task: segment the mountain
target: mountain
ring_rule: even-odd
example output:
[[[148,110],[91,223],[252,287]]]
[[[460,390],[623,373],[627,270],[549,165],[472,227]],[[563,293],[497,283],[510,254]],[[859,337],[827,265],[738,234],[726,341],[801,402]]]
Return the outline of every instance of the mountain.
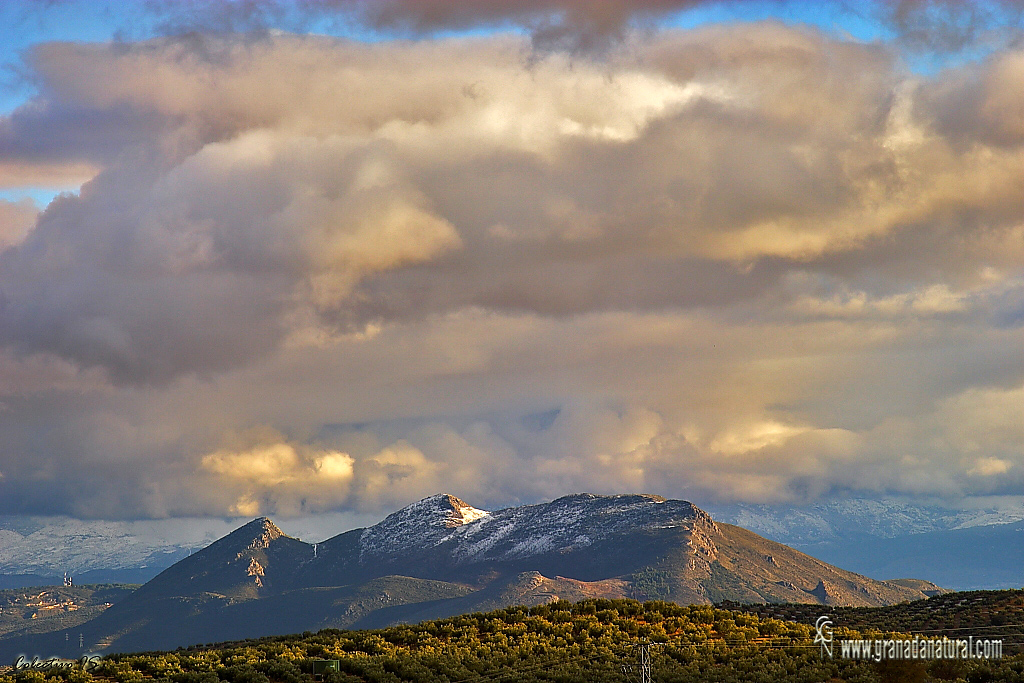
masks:
[[[247,520],[240,519],[190,518],[140,520],[83,520],[59,516],[0,515],[0,589],[50,585],[61,586],[65,573],[72,574],[76,584],[113,583],[145,583],[168,567],[229,533]],[[333,535],[337,529],[371,524],[380,520],[378,515],[337,512],[289,519],[287,529],[291,535],[319,539]]]
[[[119,582],[144,583],[171,565],[233,531],[244,519],[83,520],[53,516],[0,515],[0,589],[61,584],[65,571],[73,575],[77,584]],[[833,564],[846,567],[876,578],[921,574],[915,567],[933,568],[944,564],[941,554],[908,566],[908,571],[889,570],[890,551],[874,552],[874,540],[1024,521],[1024,506],[1019,498],[971,499],[968,510],[896,500],[852,499],[788,507],[745,504],[703,506],[718,521],[737,525]],[[333,529],[372,525],[380,517],[343,513],[288,520],[285,530],[291,535],[318,540],[333,535]],[[975,588],[1024,585],[1024,572],[1004,571],[995,579],[984,558],[968,555],[957,564],[966,570],[949,583],[958,587]],[[901,543],[883,543],[878,546],[900,551]],[[846,552],[855,545],[859,549],[857,557]]]
[[[167,649],[182,645],[334,627],[376,626],[458,614],[514,604],[540,604],[563,598],[624,597],[671,600],[679,603],[746,602],[798,602],[828,605],[884,605],[926,597],[937,586],[874,580],[837,568],[741,528],[718,522],[689,502],[644,495],[599,496],[587,494],[567,496],[548,503],[488,512],[473,507],[452,495],[436,495],[395,512],[376,525],[343,533],[315,546],[287,536],[267,518],[256,519],[168,569],[79,629],[88,648],[105,651]],[[0,657],[25,651],[81,655],[57,634],[0,642]]]
[[[730,521],[827,562],[878,579],[900,576],[925,576],[939,584],[957,590],[1000,589],[1024,587],[1024,510],[1015,499],[965,510],[890,501],[855,499],[787,508],[740,504],[713,508],[717,519]]]
[[[152,578],[164,569],[229,532],[238,524],[238,520],[194,519],[120,521],[78,520],[65,517],[47,517],[4,515],[0,517],[0,589],[26,586],[61,585],[65,572],[72,574],[78,584],[117,582],[141,583]]]
[[[267,518],[259,518],[248,523],[199,552],[177,562],[140,588],[134,596],[134,600],[151,600],[200,594],[220,595],[230,599],[249,599],[280,592],[292,587],[292,582],[298,569],[311,553],[309,545],[286,535]]]
[[[801,549],[807,549],[830,544],[841,545],[851,540],[871,541],[876,538],[894,538],[921,534],[1024,521],[1024,504],[1018,499],[990,501],[981,505],[978,500],[970,510],[892,500],[855,498],[794,506],[777,506],[750,504],[717,505],[705,507],[718,521],[736,524],[773,540]]]
[[[849,539],[840,543],[826,543],[807,549],[814,555],[867,575],[878,576],[925,576],[941,585],[957,590],[1021,588],[1024,584],[1024,521],[1008,524],[997,524],[916,534],[887,539]]]

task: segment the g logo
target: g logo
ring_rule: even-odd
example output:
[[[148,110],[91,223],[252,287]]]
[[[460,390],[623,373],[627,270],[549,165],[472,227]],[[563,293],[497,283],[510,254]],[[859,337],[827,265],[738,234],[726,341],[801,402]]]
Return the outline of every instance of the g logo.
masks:
[[[829,616],[825,615],[818,618],[816,622],[816,635],[813,643],[821,645],[822,657],[827,653],[830,658],[834,655],[832,649],[833,639],[832,622]]]

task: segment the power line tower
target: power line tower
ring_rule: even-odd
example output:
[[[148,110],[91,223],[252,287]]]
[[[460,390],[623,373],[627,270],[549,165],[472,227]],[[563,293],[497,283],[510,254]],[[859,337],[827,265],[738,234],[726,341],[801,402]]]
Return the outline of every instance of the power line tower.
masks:
[[[650,652],[650,644],[645,642],[639,645],[640,675],[640,683],[651,683],[652,677],[652,672]]]
[[[622,670],[630,683],[652,683],[652,668],[650,650],[650,643],[644,642],[637,645],[638,657],[638,662],[637,666],[629,665],[623,665]]]

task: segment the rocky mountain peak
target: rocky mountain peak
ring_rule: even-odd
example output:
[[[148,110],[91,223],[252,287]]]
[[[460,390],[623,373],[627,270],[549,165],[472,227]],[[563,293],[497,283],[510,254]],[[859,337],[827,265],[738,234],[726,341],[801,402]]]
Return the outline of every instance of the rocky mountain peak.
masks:
[[[422,501],[427,509],[431,507],[442,512],[442,522],[445,527],[452,528],[475,521],[489,514],[489,512],[475,508],[457,497],[450,494],[438,494]]]
[[[407,506],[386,517],[378,526],[385,527],[396,527],[408,522],[412,522],[430,527],[452,528],[475,521],[489,514],[487,511],[477,509],[457,497],[450,494],[443,493],[434,495]]]
[[[269,518],[261,517],[242,528],[251,527],[256,533],[255,537],[248,547],[250,549],[264,549],[268,547],[271,542],[285,535]]]
[[[240,556],[249,552],[268,548],[273,541],[286,536],[271,520],[265,517],[260,517],[246,524],[220,539],[192,557],[209,557],[214,554],[223,553]]]

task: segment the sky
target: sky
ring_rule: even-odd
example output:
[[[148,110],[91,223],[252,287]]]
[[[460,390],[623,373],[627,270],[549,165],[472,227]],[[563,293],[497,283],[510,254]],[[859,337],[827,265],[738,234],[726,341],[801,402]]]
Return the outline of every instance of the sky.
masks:
[[[119,519],[380,514],[443,490],[487,509],[580,493],[647,492],[704,503],[800,504],[858,496],[968,504],[983,497],[1024,496],[1024,35],[1019,3],[624,0],[358,0],[117,3],[13,0],[0,5],[5,37],[0,58],[0,513]]]

